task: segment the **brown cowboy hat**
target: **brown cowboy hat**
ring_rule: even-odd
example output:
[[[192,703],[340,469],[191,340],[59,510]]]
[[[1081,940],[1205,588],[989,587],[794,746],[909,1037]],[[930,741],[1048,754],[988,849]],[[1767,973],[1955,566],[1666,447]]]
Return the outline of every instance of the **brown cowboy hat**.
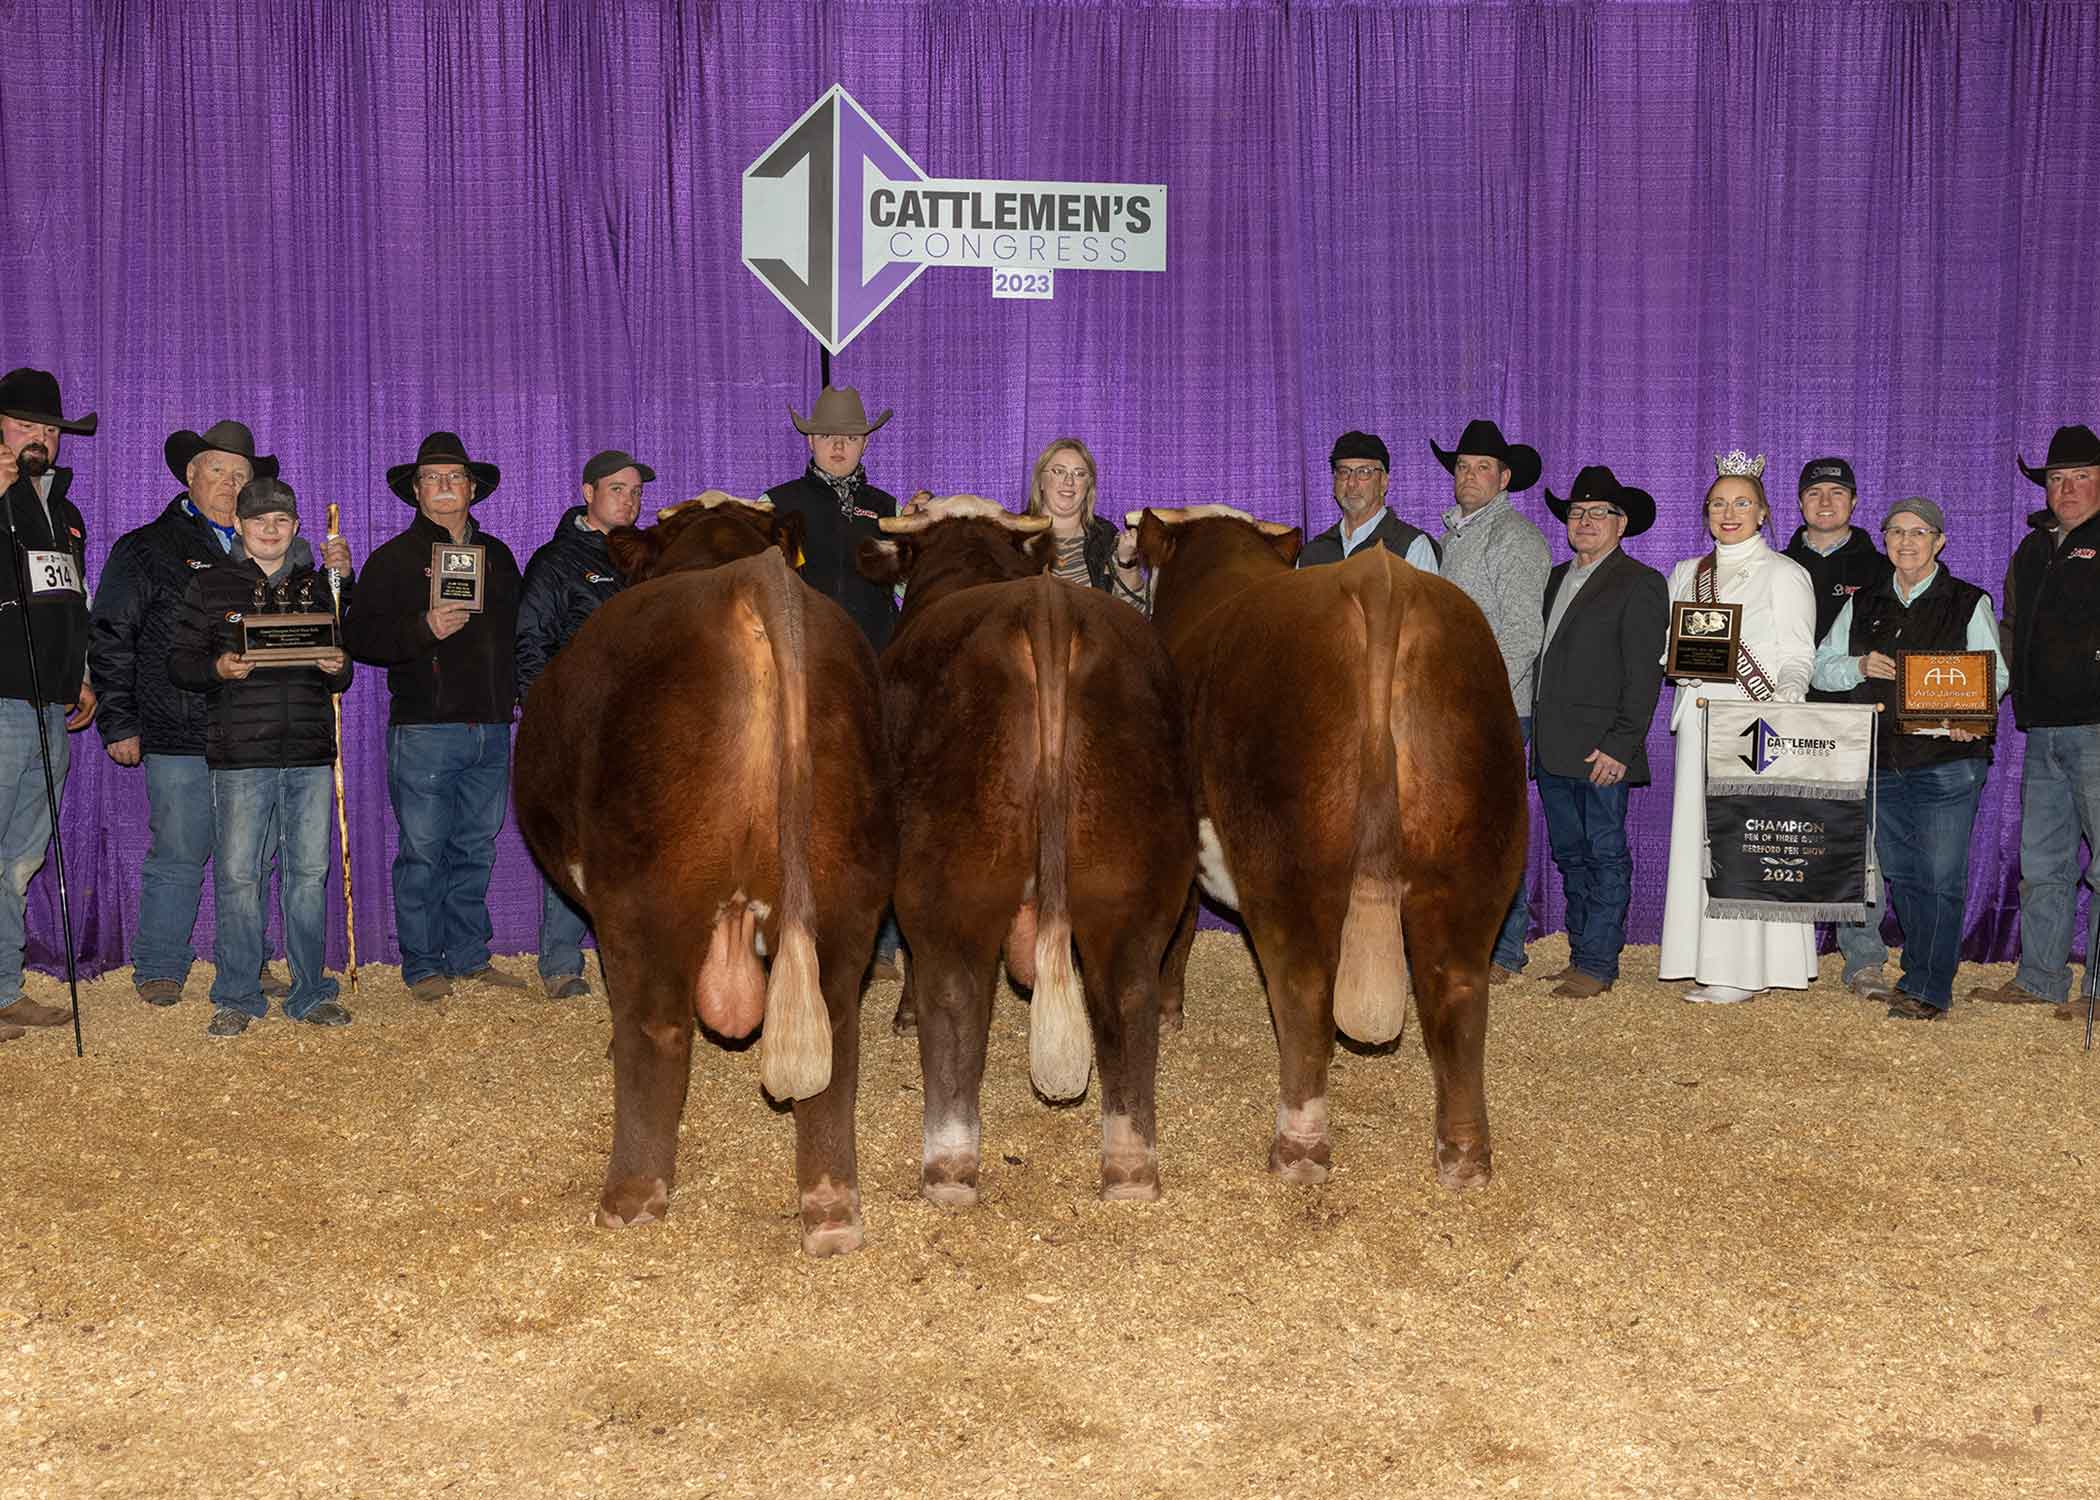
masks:
[[[253,478],[273,478],[279,473],[279,463],[273,455],[257,456],[252,431],[243,423],[229,419],[217,422],[201,433],[186,429],[179,430],[166,439],[164,456],[175,477],[186,484],[188,465],[203,452],[221,451],[245,458],[251,463]]]
[[[414,461],[389,467],[386,476],[388,486],[402,501],[415,505],[414,479],[419,467],[438,463],[458,463],[466,468],[476,487],[470,504],[487,497],[498,485],[500,478],[498,465],[470,460],[461,440],[456,433],[439,429],[430,433],[421,441]]]
[[[836,388],[826,386],[820,395],[807,422],[789,406],[790,415],[797,430],[805,435],[835,434],[866,436],[881,428],[892,416],[894,410],[886,407],[872,423],[867,420],[863,401],[856,387]]]
[[[0,378],[0,414],[26,422],[56,427],[61,433],[87,435],[95,434],[98,419],[95,413],[70,419],[63,417],[59,383],[49,371],[20,366]]]

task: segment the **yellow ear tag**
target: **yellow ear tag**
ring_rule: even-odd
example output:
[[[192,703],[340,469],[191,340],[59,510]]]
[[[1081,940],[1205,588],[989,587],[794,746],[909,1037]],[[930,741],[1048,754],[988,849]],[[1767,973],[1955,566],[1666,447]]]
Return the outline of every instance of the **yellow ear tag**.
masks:
[[[800,570],[806,564],[806,557],[802,549],[799,545],[793,561],[796,569]]]

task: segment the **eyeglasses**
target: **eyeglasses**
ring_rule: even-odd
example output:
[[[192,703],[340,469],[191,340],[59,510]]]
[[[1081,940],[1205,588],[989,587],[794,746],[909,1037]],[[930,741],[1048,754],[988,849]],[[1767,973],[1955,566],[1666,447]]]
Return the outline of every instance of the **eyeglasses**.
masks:
[[[1344,482],[1355,483],[1368,483],[1386,471],[1377,466],[1336,466],[1333,471],[1336,478]]]
[[[436,471],[422,470],[415,475],[416,486],[440,491],[456,487],[465,490],[471,483],[471,477],[463,470],[449,471]]]
[[[1923,527],[1913,528],[1884,528],[1884,537],[1891,542],[1900,541],[1925,541],[1941,533],[1935,529]]]
[[[1612,517],[1621,516],[1625,513],[1613,505],[1594,505],[1592,506],[1571,506],[1566,514],[1568,522],[1576,522],[1594,520],[1602,520]]]
[[[1719,497],[1707,500],[1705,508],[1709,513],[1727,511],[1751,511],[1757,507],[1758,501],[1753,497],[1745,496]]]
[[[1086,482],[1091,476],[1087,469],[1055,465],[1045,471],[1048,477],[1059,482]]]

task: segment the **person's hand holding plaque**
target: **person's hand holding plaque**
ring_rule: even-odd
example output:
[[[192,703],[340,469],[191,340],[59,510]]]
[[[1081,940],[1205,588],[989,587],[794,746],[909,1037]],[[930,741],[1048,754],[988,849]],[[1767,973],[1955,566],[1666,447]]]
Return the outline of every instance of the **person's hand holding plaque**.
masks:
[[[255,664],[239,654],[230,652],[220,653],[215,662],[216,675],[222,680],[236,681],[245,679],[253,672]]]
[[[423,619],[435,638],[441,641],[458,632],[467,622],[473,612],[461,604],[447,604],[429,609]]]
[[[1859,658],[1860,670],[1864,678],[1893,681],[1897,676],[1897,666],[1893,657],[1878,651],[1872,651]]]
[[[316,658],[313,665],[325,675],[332,677],[340,673],[346,664],[346,656],[342,651],[338,650]]]

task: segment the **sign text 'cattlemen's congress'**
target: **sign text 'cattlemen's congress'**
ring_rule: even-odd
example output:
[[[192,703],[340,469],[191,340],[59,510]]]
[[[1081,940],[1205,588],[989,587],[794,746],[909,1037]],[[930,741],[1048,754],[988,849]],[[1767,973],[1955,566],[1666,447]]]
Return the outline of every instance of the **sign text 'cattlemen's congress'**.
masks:
[[[1164,186],[938,179],[906,182],[883,179],[870,174],[865,203],[864,232],[866,262],[903,261],[936,265],[1165,270]]]

